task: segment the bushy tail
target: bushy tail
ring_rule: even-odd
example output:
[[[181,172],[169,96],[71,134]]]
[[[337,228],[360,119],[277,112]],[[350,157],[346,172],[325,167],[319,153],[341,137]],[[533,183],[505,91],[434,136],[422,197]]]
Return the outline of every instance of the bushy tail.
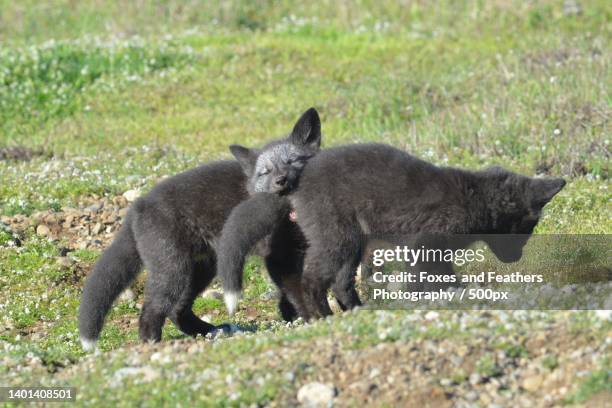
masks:
[[[248,200],[240,204],[233,209],[223,228],[217,251],[217,272],[223,283],[225,301],[229,314],[233,314],[237,306],[242,288],[243,270],[245,259],[251,249],[262,239],[271,233],[276,225],[285,217],[289,216],[290,204],[286,198],[270,193],[257,193]]]
[[[85,350],[94,349],[104,323],[105,318],[114,301],[120,294],[136,277],[141,268],[142,262],[137,250],[136,244],[130,224],[129,214],[124,224],[117,234],[113,242],[104,252],[87,278],[81,298],[79,313],[79,327],[81,343]]]

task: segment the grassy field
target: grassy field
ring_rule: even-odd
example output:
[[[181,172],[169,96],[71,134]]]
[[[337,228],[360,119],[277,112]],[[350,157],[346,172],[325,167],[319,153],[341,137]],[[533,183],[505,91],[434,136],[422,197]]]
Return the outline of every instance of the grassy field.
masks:
[[[254,334],[213,341],[185,339],[168,323],[161,346],[138,345],[136,321],[142,299],[142,276],[129,297],[115,305],[99,344],[106,354],[86,356],[78,345],[76,314],[82,282],[117,224],[102,222],[107,233],[98,245],[81,245],[91,234],[100,212],[86,210],[100,201],[117,213],[128,205],[120,196],[128,190],[146,191],[160,178],[211,160],[229,157],[228,144],[259,145],[288,131],[301,112],[314,105],[321,114],[325,146],[364,141],[386,142],[433,162],[476,169],[495,164],[529,175],[540,174],[566,177],[568,185],[546,208],[538,233],[612,233],[612,214],[609,176],[612,57],[610,51],[612,6],[606,0],[580,1],[577,10],[560,1],[379,1],[291,2],[285,1],[141,2],[0,0],[0,285],[0,385],[72,384],[79,387],[81,405],[107,398],[127,407],[147,396],[157,405],[181,400],[211,404],[295,404],[298,386],[314,379],[334,382],[334,368],[320,361],[334,353],[347,360],[356,351],[440,347],[430,358],[447,361],[443,349],[469,348],[466,372],[437,368],[406,389],[424,405],[464,400],[486,406],[488,401],[468,398],[467,392],[495,394],[486,388],[495,381],[470,382],[471,370],[486,378],[506,378],[512,370],[535,366],[560,377],[579,371],[554,402],[585,404],[609,400],[611,391],[609,350],[611,325],[586,312],[483,317],[493,323],[483,328],[483,320],[466,315],[472,335],[457,336],[457,315],[443,314],[432,320],[419,313],[361,311],[302,326],[284,327],[276,314],[272,288],[256,259],[249,264],[247,296],[235,321],[255,329]],[[45,217],[73,209],[83,216],[68,231],[86,228],[89,234],[46,234],[37,228]],[[215,294],[197,300],[196,311],[218,323],[229,319]],[[510,392],[506,403],[542,397],[538,389],[510,382],[499,385]],[[530,343],[533,333],[553,333],[568,341],[546,352]],[[601,358],[577,367],[571,352],[590,349]],[[381,400],[358,397],[351,403],[395,404],[403,399],[385,400],[384,384],[377,384]],[[346,397],[349,380],[336,380],[339,401],[351,405]],[[348,363],[348,379],[368,375],[366,368],[353,374]],[[489,338],[495,345],[483,350],[478,337]],[[499,349],[513,357],[511,362],[498,361]],[[141,367],[142,372],[119,371],[127,366]]]

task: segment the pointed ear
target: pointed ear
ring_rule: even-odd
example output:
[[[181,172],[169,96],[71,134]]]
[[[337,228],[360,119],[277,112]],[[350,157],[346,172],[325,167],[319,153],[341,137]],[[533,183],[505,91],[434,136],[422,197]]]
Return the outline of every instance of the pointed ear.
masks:
[[[546,179],[542,178],[531,179],[531,186],[533,194],[533,204],[542,207],[547,203],[564,187],[566,183],[564,179],[559,178]]]
[[[244,171],[249,177],[253,173],[258,155],[254,150],[245,147],[240,145],[230,145],[229,150],[240,164]]]
[[[319,115],[315,108],[312,107],[305,112],[304,112],[295,125],[290,136],[290,139],[293,144],[306,147],[318,151],[320,147],[321,139],[321,125]]]

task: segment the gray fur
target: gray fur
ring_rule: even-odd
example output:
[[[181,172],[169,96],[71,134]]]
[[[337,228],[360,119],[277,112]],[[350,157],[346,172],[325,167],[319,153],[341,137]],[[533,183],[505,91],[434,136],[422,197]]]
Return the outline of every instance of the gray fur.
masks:
[[[103,326],[105,317],[117,296],[132,282],[143,266],[148,270],[144,303],[140,319],[140,336],[143,341],[159,341],[166,316],[181,330],[188,335],[205,334],[214,330],[214,326],[199,319],[192,311],[192,305],[196,296],[209,285],[216,273],[216,244],[225,221],[233,208],[248,197],[251,183],[246,177],[244,167],[256,163],[260,155],[266,156],[266,164],[274,166],[274,171],[269,173],[274,179],[257,188],[281,194],[295,184],[300,170],[291,159],[296,151],[308,159],[318,152],[320,141],[320,122],[316,110],[310,109],[300,119],[289,137],[272,143],[259,150],[236,147],[239,152],[246,154],[237,161],[222,161],[200,166],[162,181],[146,195],[136,201],[128,213],[123,226],[110,247],[106,249],[86,280],[79,311],[79,331],[84,346],[95,345]],[[289,251],[292,245],[298,246],[290,228],[284,228],[282,222],[275,229],[276,239],[285,243],[284,251]],[[293,315],[287,312],[287,300],[282,297],[280,306],[282,315]],[[272,262],[270,273],[273,277],[282,275]],[[264,255],[273,260],[275,256],[272,250],[264,249]],[[310,132],[304,134],[304,128],[310,128]],[[278,182],[280,177],[284,177],[283,183]],[[288,266],[279,264],[279,268]]]
[[[300,178],[299,187],[286,197],[271,197],[280,201],[289,200],[297,215],[297,221],[308,246],[305,254],[303,275],[301,279],[302,294],[294,304],[298,314],[306,319],[331,313],[325,297],[328,289],[332,287],[341,305],[348,309],[359,304],[359,299],[354,289],[354,274],[366,243],[364,237],[379,238],[424,234],[531,234],[539,219],[542,208],[565,184],[564,179],[533,179],[498,168],[475,172],[452,168],[442,168],[418,159],[404,152],[383,144],[362,144],[328,149],[313,158],[304,169]],[[519,259],[525,242],[518,242],[515,247],[501,246],[495,239],[487,244],[502,261],[509,262]],[[254,218],[261,204],[254,197],[241,204],[243,214],[249,214],[251,224],[275,222],[275,218],[265,211],[261,218]],[[225,265],[219,264],[220,274],[228,280],[224,284],[227,290],[238,291],[242,273],[240,269],[224,270]],[[244,253],[246,243],[255,243],[247,237],[243,237],[237,242],[219,242],[228,259],[235,253]],[[238,224],[231,216],[227,225]]]
[[[225,250],[221,245],[218,249],[218,264],[224,266],[223,270],[242,270],[245,258],[256,243],[272,233],[276,225],[287,217],[291,208],[287,200],[278,200],[275,194],[269,193],[256,193],[251,200],[247,200],[249,206],[237,205],[224,225],[219,242],[233,242],[242,249],[228,257],[230,252]],[[228,283],[227,288],[241,288],[241,278],[237,281]],[[228,282],[237,275],[225,277],[220,275],[221,281]],[[254,202],[258,203],[255,212],[257,218],[251,218]],[[271,220],[265,224],[257,221],[264,217]]]
[[[317,112],[314,108],[310,108],[300,117],[287,141],[269,143],[263,150],[251,149],[236,145],[230,146],[230,150],[241,165],[248,178],[247,189],[250,194],[258,192],[268,192],[282,194],[289,192],[296,186],[301,172],[306,162],[320,150],[321,130],[320,120]]]

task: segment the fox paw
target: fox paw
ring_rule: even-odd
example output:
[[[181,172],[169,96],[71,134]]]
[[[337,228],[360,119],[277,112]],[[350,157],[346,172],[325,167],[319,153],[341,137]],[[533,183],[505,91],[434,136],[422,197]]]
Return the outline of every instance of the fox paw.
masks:
[[[239,326],[232,324],[222,324],[216,326],[213,330],[208,333],[205,337],[211,339],[218,338],[216,337],[230,336],[243,331]]]

